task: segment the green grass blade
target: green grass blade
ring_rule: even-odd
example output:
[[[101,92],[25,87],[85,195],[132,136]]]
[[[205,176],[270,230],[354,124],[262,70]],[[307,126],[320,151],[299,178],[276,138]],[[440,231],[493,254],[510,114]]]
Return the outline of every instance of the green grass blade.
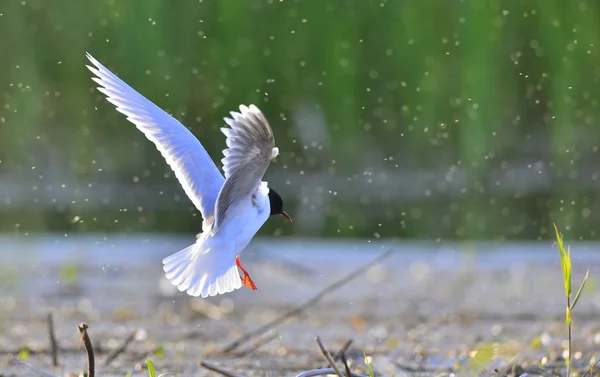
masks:
[[[364,361],[368,368],[369,373],[369,377],[375,377],[375,375],[371,366],[371,362],[369,357],[367,356],[365,351],[363,349]]]
[[[556,236],[558,246],[561,257],[561,261],[563,259],[564,249],[563,241],[562,236],[559,231],[555,223],[554,225]]]
[[[573,310],[575,306],[578,301],[581,294],[583,290],[589,275],[589,269],[588,269],[584,278],[577,292],[570,309]]]
[[[571,259],[570,246],[567,246],[566,258],[565,259],[566,267],[565,265],[566,270],[565,277],[567,285],[566,291],[566,293],[569,297],[572,292],[571,283]]]
[[[563,275],[563,281],[565,290],[565,294],[568,298],[571,293],[571,273],[570,252],[568,253],[566,252],[564,247],[563,238],[558,229],[555,223],[554,225],[556,235],[557,243],[559,251],[561,262],[561,267]]]
[[[156,374],[154,365],[152,361],[150,360],[146,360],[146,362],[148,369],[149,377],[156,377]]]

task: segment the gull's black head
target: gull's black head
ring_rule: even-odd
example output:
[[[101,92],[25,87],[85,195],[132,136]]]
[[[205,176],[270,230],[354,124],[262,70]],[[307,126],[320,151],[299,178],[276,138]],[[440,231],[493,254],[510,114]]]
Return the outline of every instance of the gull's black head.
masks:
[[[283,210],[283,201],[281,197],[277,192],[270,188],[268,195],[270,203],[270,215],[281,215],[287,219],[291,222],[292,218]]]

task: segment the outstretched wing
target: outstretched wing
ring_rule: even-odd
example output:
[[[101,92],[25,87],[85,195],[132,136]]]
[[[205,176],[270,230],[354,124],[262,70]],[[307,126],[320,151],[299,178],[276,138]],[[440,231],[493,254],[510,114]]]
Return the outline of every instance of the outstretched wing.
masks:
[[[241,105],[240,109],[241,113],[231,111],[232,119],[224,118],[230,128],[220,128],[227,138],[226,143],[228,148],[223,151],[225,157],[222,160],[226,180],[217,199],[215,224],[217,227],[225,221],[228,209],[239,199],[256,190],[271,161],[278,155],[278,150],[274,145],[274,137],[270,125],[260,110],[254,105],[247,106]]]
[[[214,218],[215,203],[220,190],[224,182],[224,178],[213,161],[198,140],[185,126],[129,86],[101,64],[88,53],[87,57],[95,67],[87,66],[90,71],[96,76],[92,79],[101,86],[97,89],[106,95],[108,101],[115,105],[117,110],[125,115],[148,139],[154,143],[172,169],[187,195],[202,214],[205,224],[210,224]]]

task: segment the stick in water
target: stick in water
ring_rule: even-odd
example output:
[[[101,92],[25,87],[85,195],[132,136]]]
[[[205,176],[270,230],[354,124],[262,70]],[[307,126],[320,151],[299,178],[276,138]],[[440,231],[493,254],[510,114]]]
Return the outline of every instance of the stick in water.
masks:
[[[125,352],[130,343],[134,341],[137,334],[137,330],[134,330],[125,340],[123,344],[119,347],[115,349],[109,354],[104,362],[104,366],[107,366],[119,356]]]
[[[93,349],[91,341],[87,332],[88,326],[87,324],[82,322],[82,323],[78,325],[78,329],[81,335],[82,340],[87,354],[88,360],[88,372],[87,377],[95,377],[95,361]]]
[[[331,355],[326,349],[323,344],[319,336],[318,335],[315,339],[323,355],[331,367],[335,372],[338,377],[344,377],[344,376],[335,363]]]
[[[47,317],[48,329],[49,337],[51,348],[52,362],[54,367],[58,367],[59,366],[58,361],[58,343],[55,336],[53,317],[52,313],[49,313]]]
[[[243,377],[239,375],[221,368],[212,364],[202,361],[200,365],[207,369],[215,372],[227,377]]]
[[[253,331],[248,332],[224,348],[222,353],[229,353],[236,349],[241,345],[253,338],[261,335],[284,322],[290,318],[297,316],[320,301],[324,296],[350,282],[367,271],[373,266],[392,255],[392,250],[388,250],[370,262],[351,272],[323,289],[310,299],[298,306],[292,309],[283,315]]]

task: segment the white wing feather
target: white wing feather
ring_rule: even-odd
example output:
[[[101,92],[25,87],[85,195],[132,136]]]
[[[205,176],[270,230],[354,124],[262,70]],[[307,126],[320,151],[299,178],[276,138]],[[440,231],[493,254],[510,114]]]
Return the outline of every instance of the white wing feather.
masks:
[[[96,67],[86,66],[96,77],[92,79],[101,86],[97,89],[107,96],[107,100],[115,105],[117,110],[125,115],[148,139],[154,143],[174,172],[186,194],[202,214],[205,224],[203,228],[213,222],[216,200],[225,180],[211,158],[196,137],[184,126],[174,118],[137,92],[96,60],[91,55],[87,53],[88,60]]]

